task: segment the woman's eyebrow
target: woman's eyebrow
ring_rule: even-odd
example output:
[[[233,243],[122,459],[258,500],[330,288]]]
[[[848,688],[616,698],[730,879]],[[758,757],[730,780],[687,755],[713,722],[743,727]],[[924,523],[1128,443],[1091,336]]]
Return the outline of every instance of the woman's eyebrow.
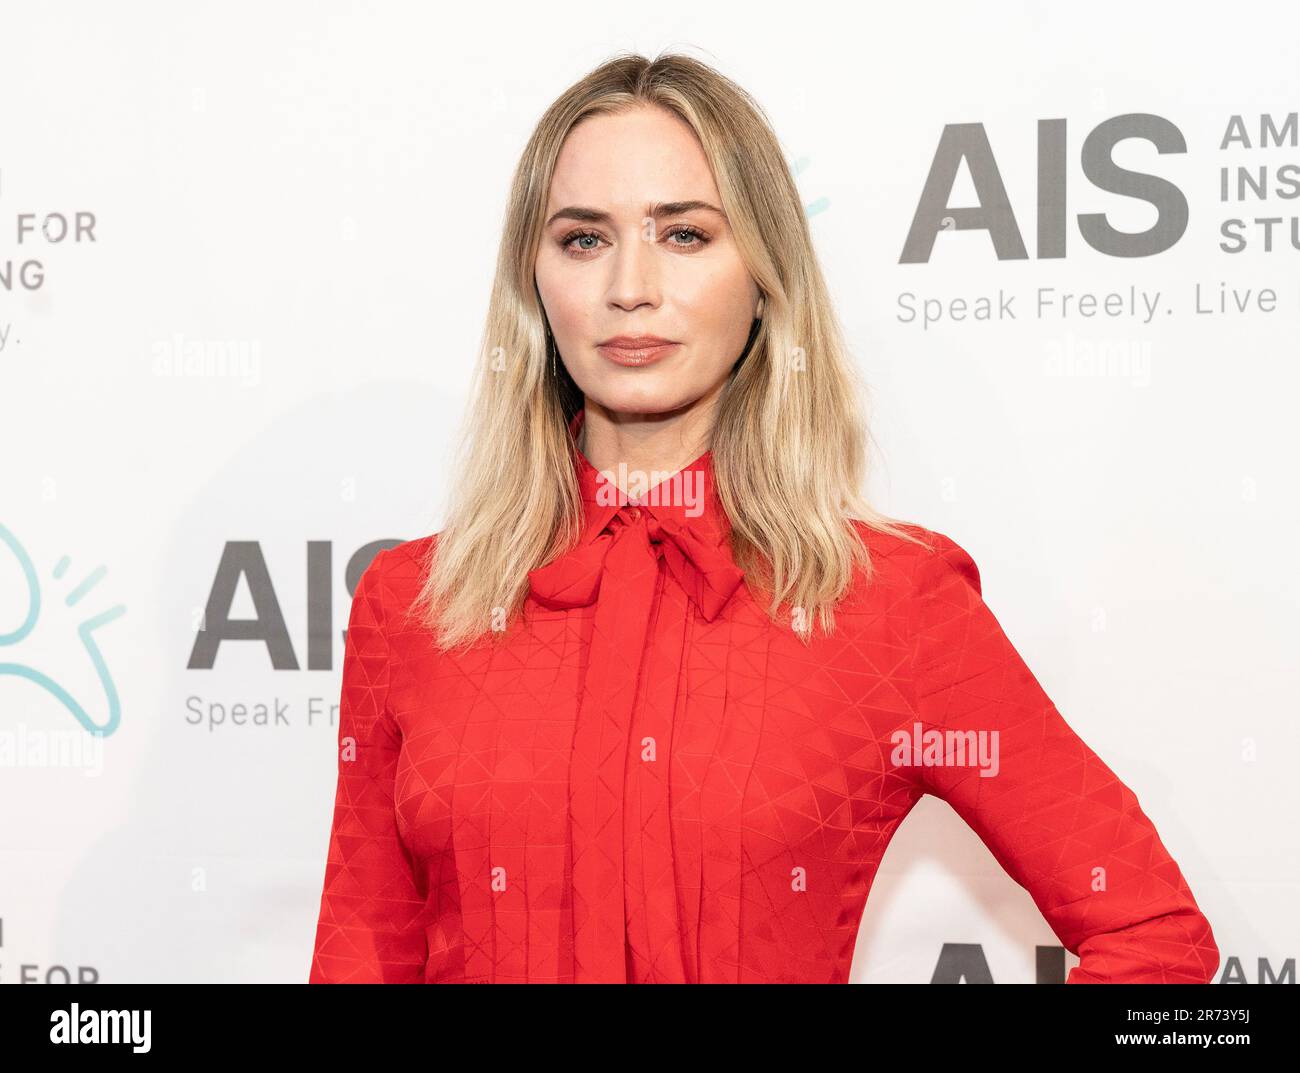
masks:
[[[701,200],[685,200],[673,202],[661,203],[649,206],[646,215],[657,219],[679,215],[698,210],[709,211],[725,218],[725,214],[716,206]],[[560,219],[569,219],[582,222],[595,223],[609,223],[612,219],[611,214],[602,210],[578,206],[569,206],[559,210],[546,221],[546,226]]]

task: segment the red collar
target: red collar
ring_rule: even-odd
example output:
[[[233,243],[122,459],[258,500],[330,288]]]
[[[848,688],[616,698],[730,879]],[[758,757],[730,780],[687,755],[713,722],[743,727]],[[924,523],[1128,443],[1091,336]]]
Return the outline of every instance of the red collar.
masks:
[[[707,620],[714,620],[743,581],[743,574],[733,560],[727,538],[730,528],[715,492],[709,451],[673,475],[646,474],[643,481],[625,481],[639,492],[642,484],[650,485],[636,501],[594,467],[577,448],[576,436],[584,414],[580,410],[569,426],[586,522],[580,544],[558,559],[529,572],[531,594],[549,608],[567,608],[595,603],[601,590],[606,558],[618,546],[623,566],[643,553],[653,565],[660,558]],[[609,601],[620,599],[618,587],[611,589]]]

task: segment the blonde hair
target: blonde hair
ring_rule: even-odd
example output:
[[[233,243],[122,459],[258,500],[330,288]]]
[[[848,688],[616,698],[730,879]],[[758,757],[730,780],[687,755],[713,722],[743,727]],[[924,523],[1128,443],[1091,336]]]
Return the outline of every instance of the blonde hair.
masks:
[[[775,619],[784,603],[801,610],[792,627],[807,643],[815,613],[827,634],[834,629],[833,605],[848,591],[855,567],[872,576],[871,556],[851,519],[909,541],[917,538],[861,498],[867,433],[856,376],[815,254],[804,208],[781,148],[762,109],[744,90],[704,63],[688,56],[619,54],[571,86],[547,109],[527,143],[513,177],[470,408],[446,526],[429,544],[423,586],[411,609],[446,648],[472,643],[488,631],[504,636],[504,621],[520,609],[528,593],[528,571],[565,553],[578,542],[584,525],[568,425],[584,398],[561,364],[552,372],[545,315],[535,284],[534,268],[554,164],[567,134],[585,118],[651,105],[666,109],[693,128],[710,163],[725,213],[745,264],[763,296],[762,326],[720,395],[709,445],[718,495],[731,526],[731,552],[752,594],[769,598],[767,613]]]

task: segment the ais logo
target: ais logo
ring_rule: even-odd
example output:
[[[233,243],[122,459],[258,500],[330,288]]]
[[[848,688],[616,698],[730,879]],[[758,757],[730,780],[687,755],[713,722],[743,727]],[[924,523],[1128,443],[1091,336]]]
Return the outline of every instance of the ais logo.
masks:
[[[274,670],[298,670],[300,666],[290,632],[258,541],[230,541],[225,546],[187,665],[187,669],[213,669],[220,645],[226,641],[253,641],[265,644]],[[308,541],[306,548],[307,610],[306,648],[308,670],[331,670],[333,666],[333,592],[332,543],[328,541]],[[353,552],[344,569],[344,579],[350,595],[373,558],[382,550],[400,544],[399,540],[380,540],[365,545]],[[252,619],[232,619],[230,613],[241,577],[246,582],[256,614]]]
[[[900,263],[928,263],[937,234],[944,231],[987,230],[998,260],[1027,260],[1026,244],[982,123],[946,125],[941,137],[900,258]],[[1083,240],[1094,249],[1110,256],[1130,258],[1154,255],[1174,246],[1186,231],[1189,217],[1188,202],[1178,187],[1164,178],[1122,168],[1111,159],[1114,146],[1125,139],[1138,138],[1150,142],[1159,154],[1181,154],[1187,151],[1185,139],[1174,123],[1154,114],[1132,113],[1107,119],[1085,137],[1079,155],[1084,178],[1101,190],[1148,202],[1156,209],[1156,221],[1147,229],[1137,233],[1116,230],[1102,213],[1081,213],[1074,221]],[[1065,119],[1038,120],[1035,248],[1038,259],[1064,258],[1070,222],[1067,213],[1067,131]],[[972,207],[953,207],[948,204],[961,161],[966,161],[979,204]]]

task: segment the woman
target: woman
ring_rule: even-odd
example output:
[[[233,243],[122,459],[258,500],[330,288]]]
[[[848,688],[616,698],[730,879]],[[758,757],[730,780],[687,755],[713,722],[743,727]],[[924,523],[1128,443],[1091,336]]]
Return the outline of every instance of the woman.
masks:
[[[346,640],[339,777],[311,981],[845,982],[867,893],[892,834],[924,792],[944,798],[973,827],[1079,960],[1068,981],[1208,981],[1219,961],[1210,927],[1134,795],[1063,721],[983,603],[975,563],[947,536],[880,516],[862,501],[864,432],[855,383],[796,190],[776,139],[756,103],[715,71],[689,58],[621,56],[564,92],[539,122],[514,177],[461,475],[443,531],[381,551],[357,584]]]

